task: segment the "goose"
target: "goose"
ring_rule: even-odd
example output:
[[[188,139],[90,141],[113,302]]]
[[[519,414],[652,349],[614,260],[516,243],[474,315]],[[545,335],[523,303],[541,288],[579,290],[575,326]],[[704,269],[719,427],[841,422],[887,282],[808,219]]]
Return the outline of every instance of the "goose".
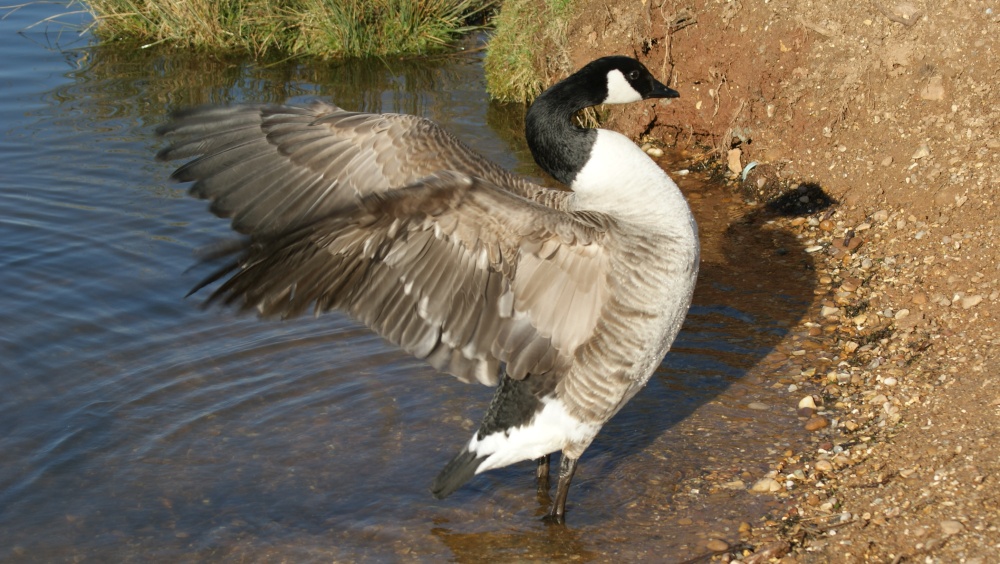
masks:
[[[480,472],[535,459],[539,491],[548,489],[550,453],[561,452],[555,496],[543,520],[564,523],[568,491],[579,459],[605,423],[645,385],[677,336],[690,304],[699,264],[697,225],[682,194],[668,175],[626,136],[610,130],[578,127],[571,118],[585,107],[679,97],[632,57],[611,56],[596,59],[538,96],[527,112],[525,134],[533,157],[542,168],[570,190],[546,188],[511,173],[475,152],[432,121],[411,115],[357,113],[318,100],[310,105],[246,105],[180,110],[157,132],[168,140],[158,160],[188,159],[171,175],[174,181],[191,182],[190,194],[210,201],[210,210],[247,238],[213,257],[226,262],[188,293],[218,284],[205,302],[234,305],[266,317],[292,318],[311,310],[315,316],[332,309],[346,312],[404,350],[464,382],[476,382],[497,388],[480,426],[434,480],[431,493],[443,499]]]

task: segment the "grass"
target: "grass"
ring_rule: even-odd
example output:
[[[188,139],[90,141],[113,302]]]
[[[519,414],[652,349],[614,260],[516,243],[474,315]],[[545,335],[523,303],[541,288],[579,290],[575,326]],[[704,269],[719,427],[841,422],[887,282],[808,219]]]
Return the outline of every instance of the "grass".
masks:
[[[487,88],[495,99],[507,102],[527,102],[532,100],[547,86],[553,82],[553,74],[566,75],[570,69],[570,62],[566,50],[566,27],[572,14],[573,0],[506,0],[493,22],[495,30],[490,40],[485,62]]]
[[[235,54],[244,52],[254,57],[275,59],[301,57],[325,59],[423,54],[442,50],[461,35],[482,27],[470,22],[493,12],[501,0],[77,0],[95,16],[94,34],[106,44],[122,42],[144,48],[159,45]],[[505,0],[491,23],[495,29],[490,40],[485,61],[487,88],[493,98],[505,102],[530,102],[548,85],[572,71],[566,49],[567,26],[576,0]]]
[[[103,42],[124,41],[147,47],[158,44],[197,49],[248,53],[255,57],[310,57],[333,59],[350,57],[422,54],[442,49],[458,37],[476,28],[470,21],[493,7],[494,0],[78,0],[90,10],[95,20],[94,32]]]

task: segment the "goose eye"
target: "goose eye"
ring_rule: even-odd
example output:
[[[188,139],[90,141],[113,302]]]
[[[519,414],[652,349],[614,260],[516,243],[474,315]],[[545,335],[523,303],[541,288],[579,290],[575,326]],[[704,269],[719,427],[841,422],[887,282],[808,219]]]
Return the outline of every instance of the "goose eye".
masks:
[[[628,79],[631,80],[635,80],[639,78],[640,74],[638,70],[634,70],[628,73]]]

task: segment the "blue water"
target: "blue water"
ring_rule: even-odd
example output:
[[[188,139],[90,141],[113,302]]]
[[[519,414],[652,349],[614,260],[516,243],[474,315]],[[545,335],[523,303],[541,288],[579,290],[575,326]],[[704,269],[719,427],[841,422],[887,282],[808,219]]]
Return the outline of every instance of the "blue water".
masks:
[[[584,458],[571,496],[568,528],[542,526],[530,464],[488,473],[443,502],[434,500],[427,489],[434,475],[475,429],[492,391],[440,376],[341,315],[269,323],[183,298],[201,273],[189,271],[196,249],[228,235],[226,225],[167,179],[172,167],[151,158],[162,145],[153,132],[171,110],[194,104],[329,98],[350,109],[415,113],[436,119],[485,154],[524,174],[538,175],[516,129],[522,110],[488,104],[477,54],[418,61],[263,67],[237,59],[97,46],[93,37],[62,24],[34,24],[59,13],[63,23],[83,26],[90,18],[61,4],[38,3],[10,13],[0,24],[0,488],[0,560],[249,560],[460,560],[533,558],[599,560],[669,555],[679,560],[700,554],[703,531],[713,527],[735,539],[735,524],[767,512],[767,504],[741,491],[724,498],[676,493],[683,483],[720,466],[762,470],[766,450],[784,441],[796,423],[790,406],[764,413],[745,410],[747,401],[784,402],[754,371],[812,299],[808,284],[774,282],[783,274],[745,260],[746,253],[795,244],[749,233],[729,240],[723,190],[690,176],[681,187],[706,194],[695,206],[706,242],[701,284],[686,328],[652,383],[610,424]],[[694,527],[676,527],[680,516],[695,518]]]

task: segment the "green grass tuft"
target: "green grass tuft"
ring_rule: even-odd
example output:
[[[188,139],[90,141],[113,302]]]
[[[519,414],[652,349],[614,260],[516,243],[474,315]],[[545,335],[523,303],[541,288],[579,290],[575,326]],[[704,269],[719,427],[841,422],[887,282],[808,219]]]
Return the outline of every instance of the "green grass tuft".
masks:
[[[460,36],[476,28],[469,21],[492,7],[495,0],[117,0],[80,0],[95,15],[95,34],[104,41],[130,41],[146,46],[163,43],[174,46],[249,53],[254,56],[311,57],[330,59],[349,57],[421,54],[442,49]]]
[[[570,64],[566,50],[566,27],[572,14],[573,0],[506,0],[493,22],[495,29],[490,40],[485,62],[487,88],[495,99],[507,102],[530,102],[551,82],[549,74],[553,71],[564,73],[569,70]]]

